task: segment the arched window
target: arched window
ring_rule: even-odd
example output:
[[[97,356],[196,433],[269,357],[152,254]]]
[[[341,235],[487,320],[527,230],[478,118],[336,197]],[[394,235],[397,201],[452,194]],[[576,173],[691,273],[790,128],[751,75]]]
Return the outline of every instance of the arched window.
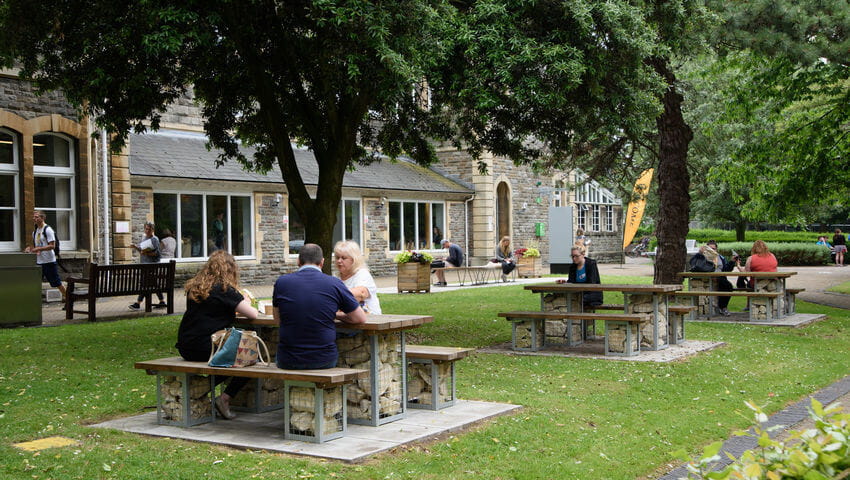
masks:
[[[18,251],[20,246],[20,211],[19,200],[20,196],[19,189],[19,170],[20,140],[18,135],[13,131],[0,128],[0,250],[9,251]]]
[[[497,192],[497,220],[498,224],[497,241],[503,237],[511,235],[511,226],[510,222],[511,210],[511,205],[510,190],[506,182],[500,182],[497,186],[496,194]]]
[[[33,136],[34,186],[35,209],[43,211],[46,215],[46,222],[53,227],[62,245],[62,251],[76,249],[76,224],[74,204],[76,204],[75,177],[76,160],[75,156],[74,141],[64,135],[56,133],[42,133]]]

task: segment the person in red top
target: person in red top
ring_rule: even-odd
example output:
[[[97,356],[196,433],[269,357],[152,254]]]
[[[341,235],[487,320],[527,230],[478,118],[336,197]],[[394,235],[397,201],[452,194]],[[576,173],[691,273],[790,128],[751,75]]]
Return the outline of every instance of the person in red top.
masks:
[[[753,245],[750,257],[747,258],[745,266],[742,268],[740,264],[740,260],[736,260],[737,266],[739,271],[750,272],[777,272],[778,262],[776,258],[769,250],[764,241],[760,240],[756,240]],[[754,284],[754,280],[750,277],[749,282],[749,287],[753,288]]]

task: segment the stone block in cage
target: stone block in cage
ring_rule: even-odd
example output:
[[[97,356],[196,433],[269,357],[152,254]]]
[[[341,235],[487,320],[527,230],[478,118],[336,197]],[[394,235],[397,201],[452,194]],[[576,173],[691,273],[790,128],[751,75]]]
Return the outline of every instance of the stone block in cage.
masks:
[[[213,385],[211,377],[184,373],[159,372],[157,376],[157,419],[159,424],[185,426],[190,426],[208,422],[213,420]]]
[[[619,355],[636,355],[639,351],[639,336],[638,325],[634,323],[611,321],[606,321],[606,354]]]
[[[346,386],[342,385],[322,388],[308,382],[292,382],[286,381],[284,391],[286,399],[284,437],[289,440],[299,440],[320,443],[344,436],[347,429],[345,402]]]
[[[230,405],[233,410],[260,413],[283,408],[284,396],[283,391],[284,385],[284,381],[275,379],[265,378],[252,378],[239,392],[236,396],[231,399]]]

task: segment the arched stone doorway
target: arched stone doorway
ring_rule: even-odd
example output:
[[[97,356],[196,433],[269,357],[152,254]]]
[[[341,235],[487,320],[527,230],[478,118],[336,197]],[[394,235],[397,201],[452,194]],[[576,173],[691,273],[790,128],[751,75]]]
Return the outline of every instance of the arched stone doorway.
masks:
[[[496,208],[497,228],[496,242],[498,242],[502,237],[511,235],[511,225],[510,221],[511,215],[511,205],[510,190],[508,184],[502,180],[497,186],[496,194],[497,194]]]

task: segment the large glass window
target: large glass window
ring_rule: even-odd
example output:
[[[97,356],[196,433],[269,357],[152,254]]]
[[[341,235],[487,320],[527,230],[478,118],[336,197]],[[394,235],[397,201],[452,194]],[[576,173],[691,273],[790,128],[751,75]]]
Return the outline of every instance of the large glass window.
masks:
[[[59,134],[46,133],[33,136],[34,176],[34,190],[35,209],[43,211],[47,217],[46,222],[53,227],[62,244],[64,250],[76,249],[75,218],[75,174],[74,170],[75,162],[73,144],[71,140]]]
[[[445,207],[443,203],[407,201],[403,202],[390,202],[389,212],[390,216],[390,250],[408,250],[440,248],[439,242],[445,235]]]
[[[357,242],[362,248],[361,233],[361,201],[357,199],[343,199],[337,211],[337,216],[332,235],[332,243],[334,244],[339,241],[344,240],[351,240]],[[289,206],[289,253],[294,255],[298,253],[306,240],[306,232],[303,223],[290,201]]]
[[[253,252],[252,200],[250,196],[230,195],[213,195],[182,193],[154,193],[154,220],[157,226],[157,233],[168,227],[179,241],[176,256],[180,258],[205,258],[218,249],[223,249],[236,256],[251,256]]]
[[[609,232],[614,231],[614,207],[610,205],[606,205],[605,210],[606,208],[605,223],[605,230]]]
[[[18,183],[18,172],[19,166],[17,161],[19,149],[18,137],[9,131],[0,128],[0,249],[7,251],[19,250],[19,228],[20,222],[18,201],[19,197]]]
[[[588,206],[583,204],[577,206],[577,218],[578,228],[585,230],[587,230],[587,214]]]
[[[600,231],[600,205],[592,205],[592,231]]]

